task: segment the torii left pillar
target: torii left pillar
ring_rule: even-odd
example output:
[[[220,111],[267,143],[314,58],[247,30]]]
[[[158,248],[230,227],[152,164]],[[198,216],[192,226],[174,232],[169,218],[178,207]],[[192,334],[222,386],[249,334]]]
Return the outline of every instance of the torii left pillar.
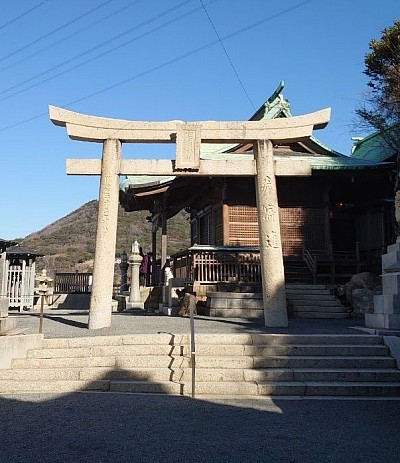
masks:
[[[97,228],[95,250],[96,248],[93,273],[93,282],[90,305],[88,328],[93,329],[108,327],[111,325],[111,318],[110,295],[113,289],[114,267],[117,227],[118,209],[119,180],[119,176],[121,157],[121,144],[120,140],[114,139],[106,139],[103,144],[98,214]]]

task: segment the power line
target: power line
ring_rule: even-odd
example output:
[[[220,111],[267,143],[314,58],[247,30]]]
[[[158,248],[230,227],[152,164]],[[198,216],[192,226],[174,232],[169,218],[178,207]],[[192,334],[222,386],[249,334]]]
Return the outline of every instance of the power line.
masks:
[[[124,6],[113,12],[108,14],[86,26],[82,28],[43,48],[7,66],[0,69],[0,73],[3,72],[36,56],[76,36],[83,32],[86,32],[90,29],[118,14],[130,8],[138,3],[143,0],[138,0],[134,2]]]
[[[38,8],[42,6],[47,2],[45,1],[47,0],[43,0],[11,20],[1,25],[0,26],[0,30],[1,30],[16,22],[34,11]]]
[[[86,16],[101,8],[115,0],[106,0],[106,1],[66,23],[65,23],[58,27],[32,41],[27,44],[0,58],[0,62],[1,62],[19,53],[24,50],[49,37],[62,30]]]
[[[254,110],[256,112],[256,108],[251,99],[233,63],[228,53],[226,48],[223,43],[219,34],[203,2],[203,0],[199,0],[210,23],[215,33],[222,48],[239,83],[244,93]]]
[[[7,100],[11,98],[63,75],[104,56],[133,42],[160,30],[177,21],[188,16],[201,9],[201,7],[197,7],[163,24],[110,49],[98,55],[86,60],[56,74],[22,89],[0,99],[0,102]],[[1,91],[0,94],[1,95],[21,86],[37,78],[45,75],[73,61],[114,41],[131,32],[160,18],[193,1],[194,0],[187,0],[165,11],[118,35],[88,50],[32,77]],[[211,0],[208,5],[216,2],[220,0]]]
[[[128,78],[122,80],[113,84],[62,105],[62,107],[66,108],[91,98],[102,94],[113,89],[168,66],[191,56],[214,46],[220,43],[219,40],[216,40],[185,53],[158,65],[148,69]],[[306,0],[283,10],[277,13],[262,19],[242,28],[239,29],[221,38],[221,40],[225,41],[244,33],[261,25],[267,22],[269,22],[317,0]],[[46,111],[26,119],[2,128],[0,128],[0,132],[2,132],[30,122],[48,114]]]

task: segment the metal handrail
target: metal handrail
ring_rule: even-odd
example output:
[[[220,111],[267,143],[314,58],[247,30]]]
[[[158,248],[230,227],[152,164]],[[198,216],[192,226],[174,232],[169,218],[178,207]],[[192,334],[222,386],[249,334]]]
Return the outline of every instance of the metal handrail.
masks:
[[[192,398],[195,398],[196,375],[196,357],[195,334],[195,330],[194,315],[193,304],[189,304],[190,314],[190,332],[191,334],[190,338],[191,360],[192,382],[192,388],[191,395],[192,393]]]
[[[310,271],[312,275],[314,284],[316,284],[317,274],[317,262],[316,260],[307,249],[303,248],[303,260],[306,264],[307,267]]]

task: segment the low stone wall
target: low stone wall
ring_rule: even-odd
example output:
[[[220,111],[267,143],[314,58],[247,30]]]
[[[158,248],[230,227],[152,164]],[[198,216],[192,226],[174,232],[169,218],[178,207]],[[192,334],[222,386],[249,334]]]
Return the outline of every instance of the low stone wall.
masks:
[[[72,309],[89,310],[90,298],[90,293],[71,293],[69,294],[54,294],[53,301],[51,305],[47,306],[48,308],[67,309]],[[40,300],[39,302],[36,308],[40,308]]]
[[[7,369],[11,367],[11,360],[14,358],[26,358],[27,350],[41,348],[43,339],[44,338],[43,334],[32,334],[30,335],[0,336],[0,369]]]
[[[207,307],[210,316],[216,317],[233,318],[260,319],[264,316],[263,307],[263,297],[262,293],[238,292],[209,292],[207,295]]]

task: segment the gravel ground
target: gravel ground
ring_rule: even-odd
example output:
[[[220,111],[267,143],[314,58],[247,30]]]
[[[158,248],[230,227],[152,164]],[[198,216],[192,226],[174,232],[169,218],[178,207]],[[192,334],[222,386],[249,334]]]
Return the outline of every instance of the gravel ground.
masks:
[[[112,327],[95,330],[87,330],[88,311],[72,311],[50,310],[44,314],[44,334],[46,338],[72,337],[87,336],[152,333],[165,332],[177,334],[189,332],[189,319],[185,317],[173,317],[161,315],[147,315],[143,312],[121,313],[112,313]],[[198,316],[195,321],[196,333],[267,333],[316,334],[320,333],[341,334],[366,334],[353,328],[364,324],[362,320],[289,320],[289,328],[267,328],[258,322],[253,322],[242,319],[222,319]],[[17,328],[28,334],[38,333],[39,324],[39,313],[14,313],[9,316],[17,318]]]

